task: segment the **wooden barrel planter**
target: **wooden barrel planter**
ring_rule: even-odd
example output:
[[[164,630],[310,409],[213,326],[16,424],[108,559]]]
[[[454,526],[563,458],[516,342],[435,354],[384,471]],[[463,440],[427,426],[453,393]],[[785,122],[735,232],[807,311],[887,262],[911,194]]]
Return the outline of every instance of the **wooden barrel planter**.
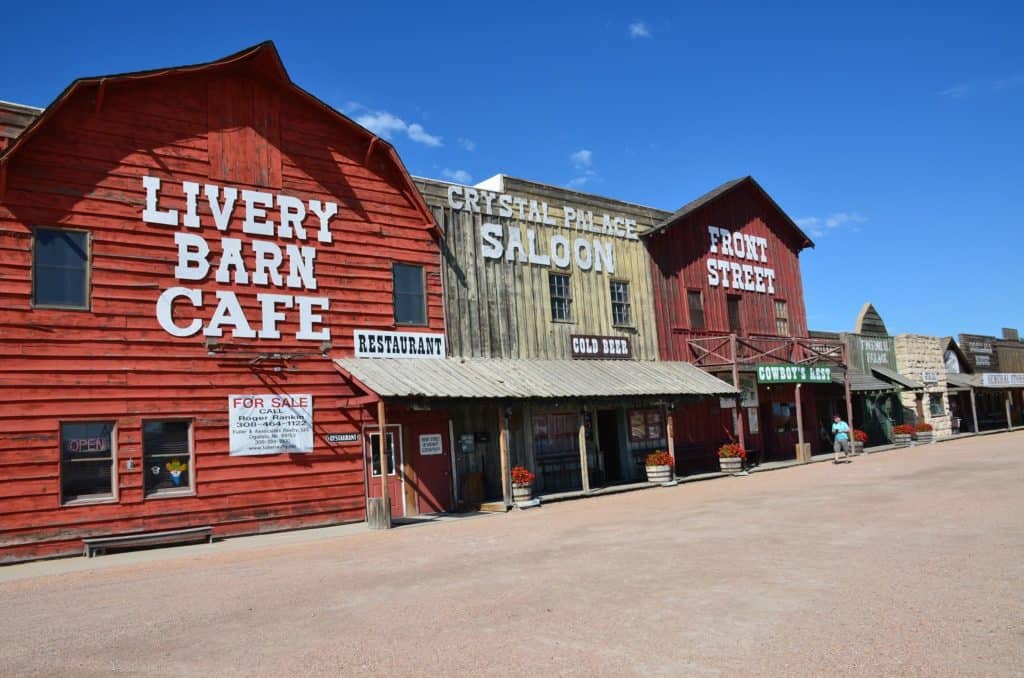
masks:
[[[906,447],[911,444],[912,436],[911,434],[898,434],[894,433],[892,437],[893,444],[898,447]]]
[[[527,502],[531,500],[532,496],[532,485],[528,484],[521,484],[513,483],[513,499],[516,504]]]
[[[738,473],[742,471],[742,466],[743,460],[739,457],[720,457],[719,459],[721,471],[727,473]]]
[[[864,443],[855,441],[852,444],[852,454],[856,455],[860,455],[864,453]]]
[[[648,482],[661,483],[670,482],[672,479],[672,467],[668,465],[660,465],[656,466],[645,466]]]
[[[934,439],[934,435],[932,431],[925,432],[917,432],[915,436],[917,443],[922,444],[928,444],[932,443]]]

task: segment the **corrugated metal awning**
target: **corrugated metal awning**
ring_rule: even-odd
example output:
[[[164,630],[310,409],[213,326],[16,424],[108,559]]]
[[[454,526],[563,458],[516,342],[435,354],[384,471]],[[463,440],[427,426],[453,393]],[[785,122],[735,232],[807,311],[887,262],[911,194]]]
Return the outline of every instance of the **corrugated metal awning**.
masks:
[[[946,376],[947,385],[953,389],[970,389],[976,386],[973,375],[954,373],[947,373]]]
[[[887,367],[880,367],[876,366],[871,368],[874,374],[888,381],[909,389],[923,389],[925,385],[921,382],[915,380]]]
[[[378,395],[384,397],[462,398],[557,398],[696,395],[703,396],[734,395],[738,392],[733,386],[685,362],[597,360],[523,360],[474,358],[426,359],[370,358],[335,359],[336,365]]]
[[[851,392],[890,392],[896,389],[888,382],[878,379],[873,376],[860,371],[851,369],[849,372]],[[840,371],[833,370],[833,382],[843,384],[843,373]]]

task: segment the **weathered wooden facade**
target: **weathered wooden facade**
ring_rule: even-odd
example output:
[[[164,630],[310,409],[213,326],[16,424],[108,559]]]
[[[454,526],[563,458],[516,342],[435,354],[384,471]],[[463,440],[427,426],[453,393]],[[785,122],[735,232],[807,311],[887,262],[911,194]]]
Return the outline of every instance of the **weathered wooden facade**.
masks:
[[[959,347],[966,359],[968,368],[975,377],[974,383],[978,425],[981,430],[994,429],[1024,425],[1024,344],[1020,340],[1017,330],[1005,327],[1001,337],[973,334],[959,334]]]
[[[500,175],[472,187],[422,178],[416,180],[444,235],[442,246],[449,348],[453,358],[578,361],[609,360],[656,361],[659,357],[648,253],[639,235],[668,216],[667,212],[603,197]],[[601,389],[581,384],[579,393],[589,397],[563,398],[526,397],[505,403],[481,402],[453,410],[460,495],[497,501],[503,492],[500,441],[507,441],[511,462],[537,470],[537,491],[548,493],[644,480],[643,460],[650,451],[670,449],[671,411],[677,400],[691,399],[682,383],[677,397],[600,397]],[[617,384],[606,384],[606,394],[615,393]]]
[[[659,348],[663,359],[692,362],[731,382],[736,377],[745,395],[740,410],[726,400],[701,402],[676,412],[677,458],[686,471],[717,469],[716,447],[736,437],[743,437],[756,458],[791,458],[801,434],[797,429],[798,409],[803,422],[803,437],[817,452],[821,446],[814,396],[822,387],[787,384],[759,385],[754,369],[758,362],[823,363],[839,367],[844,363],[840,345],[821,346],[809,339],[799,260],[800,251],[814,244],[752,177],[745,177],[724,184],[679,209],[643,236],[650,252]]]
[[[372,450],[378,409],[336,371],[332,358],[353,355],[355,330],[405,330],[443,345],[442,287],[436,225],[392,147],[292,83],[272,45],[267,43],[203,65],[75,81],[0,153],[0,378],[5,396],[0,407],[0,478],[0,561],[77,552],[82,537],[209,525],[217,536],[363,520],[368,494],[380,485],[363,459]],[[447,509],[449,475],[433,461],[410,492],[420,453],[407,436],[436,435],[441,459],[447,459],[447,426],[413,411],[389,412],[388,431],[397,433],[396,512]],[[399,306],[414,309],[409,327],[399,326]],[[411,283],[396,290],[398,271]]]

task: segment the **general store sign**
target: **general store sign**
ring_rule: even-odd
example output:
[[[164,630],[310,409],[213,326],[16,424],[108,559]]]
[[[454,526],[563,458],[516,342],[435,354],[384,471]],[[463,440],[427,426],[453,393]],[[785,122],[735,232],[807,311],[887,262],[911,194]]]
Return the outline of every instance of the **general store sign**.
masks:
[[[425,358],[442,359],[446,356],[445,339],[443,334],[365,330],[354,330],[355,354],[358,357],[397,358]]]
[[[756,367],[758,382],[770,384],[781,383],[831,383],[832,379],[831,366],[818,366],[775,364],[761,364]]]
[[[611,274],[615,272],[614,240],[639,240],[636,220],[608,213],[597,215],[592,211],[562,204],[560,219],[546,202],[509,194],[456,185],[448,187],[448,205],[453,210],[499,219],[516,219],[525,226],[514,225],[483,219],[480,228],[480,252],[485,259],[522,263],[540,267],[577,268],[583,271],[605,272]]]
[[[631,358],[631,347],[630,340],[624,337],[585,335],[571,335],[572,358],[577,359],[620,359],[625,360]]]
[[[988,387],[1024,387],[1024,373],[986,373],[982,375],[982,385]]]
[[[254,394],[250,395],[232,395],[228,396],[229,412],[229,456],[256,456],[313,452],[313,395]]]

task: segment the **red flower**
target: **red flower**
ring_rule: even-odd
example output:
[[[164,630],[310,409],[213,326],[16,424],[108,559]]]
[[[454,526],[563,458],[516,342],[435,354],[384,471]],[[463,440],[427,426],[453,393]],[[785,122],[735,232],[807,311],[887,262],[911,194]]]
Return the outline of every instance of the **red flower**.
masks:
[[[912,435],[915,431],[914,426],[907,424],[902,424],[893,427],[893,433],[903,435]]]
[[[868,435],[863,430],[855,429],[853,433],[855,441],[861,443],[866,443],[868,440]]]
[[[646,466],[673,466],[673,458],[664,450],[658,450],[647,455],[645,462]]]
[[[737,443],[730,443],[722,446],[718,449],[718,456],[721,458],[732,458],[737,457],[745,461],[747,457],[747,453],[741,445]]]
[[[511,474],[513,483],[520,485],[531,485],[536,475],[522,466],[517,466],[512,469]]]
[[[933,426],[930,424],[922,422],[917,424],[915,428],[915,432],[930,432],[933,430]]]

